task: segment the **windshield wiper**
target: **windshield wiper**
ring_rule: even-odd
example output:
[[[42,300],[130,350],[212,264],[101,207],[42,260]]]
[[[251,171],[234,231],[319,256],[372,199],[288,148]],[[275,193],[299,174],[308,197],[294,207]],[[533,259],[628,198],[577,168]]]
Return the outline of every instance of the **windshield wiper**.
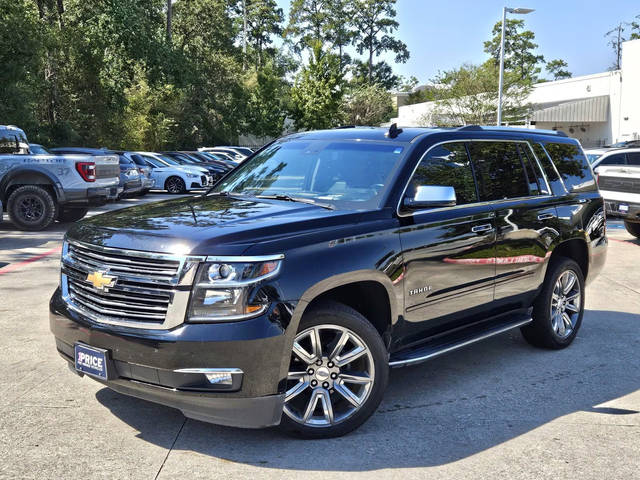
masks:
[[[294,202],[303,203],[320,207],[326,209],[331,210],[335,210],[334,206],[329,204],[319,203],[311,199],[306,198],[302,197],[292,197],[286,194],[275,194],[271,195],[257,195],[256,198],[271,199]]]

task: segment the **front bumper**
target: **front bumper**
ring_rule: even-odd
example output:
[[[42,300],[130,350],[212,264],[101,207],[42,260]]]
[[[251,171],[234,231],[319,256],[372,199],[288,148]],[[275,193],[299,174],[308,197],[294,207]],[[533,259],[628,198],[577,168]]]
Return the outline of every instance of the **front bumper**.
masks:
[[[212,324],[183,324],[172,330],[143,330],[97,324],[68,309],[57,289],[50,302],[50,327],[55,337],[57,350],[73,367],[73,347],[76,342],[108,350],[108,380],[95,379],[115,391],[180,409],[187,417],[218,424],[248,428],[258,428],[279,424],[282,411],[287,371],[283,361],[286,341],[285,330],[267,314],[243,322]],[[209,384],[204,374],[183,374],[176,371],[195,368],[237,368],[244,372],[239,382],[235,378],[232,386]]]

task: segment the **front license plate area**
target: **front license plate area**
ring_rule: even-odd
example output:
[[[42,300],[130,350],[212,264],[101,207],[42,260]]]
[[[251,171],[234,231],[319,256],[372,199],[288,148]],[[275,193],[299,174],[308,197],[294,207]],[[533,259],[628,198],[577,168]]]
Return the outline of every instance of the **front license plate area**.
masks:
[[[106,380],[108,379],[107,364],[107,351],[99,348],[92,347],[82,344],[75,344],[75,367],[77,371],[96,377]]]

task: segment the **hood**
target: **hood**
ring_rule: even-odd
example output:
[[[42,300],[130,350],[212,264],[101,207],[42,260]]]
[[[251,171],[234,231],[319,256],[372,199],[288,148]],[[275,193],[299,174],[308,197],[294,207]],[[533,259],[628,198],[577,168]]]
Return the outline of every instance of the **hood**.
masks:
[[[205,197],[187,197],[145,204],[101,214],[78,223],[68,231],[68,237],[92,244],[139,250],[198,255],[239,255],[252,245],[262,241],[279,239],[355,223],[363,213],[350,211],[333,211],[302,203],[234,197],[209,196]]]

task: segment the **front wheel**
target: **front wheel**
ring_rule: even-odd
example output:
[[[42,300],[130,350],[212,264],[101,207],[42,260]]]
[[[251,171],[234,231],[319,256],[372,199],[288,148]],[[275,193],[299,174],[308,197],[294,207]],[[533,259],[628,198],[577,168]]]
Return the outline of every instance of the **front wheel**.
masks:
[[[174,194],[182,194],[186,192],[186,186],[184,181],[182,178],[175,176],[171,176],[166,180],[165,184],[165,188],[169,193]]]
[[[381,401],[388,381],[388,356],[380,334],[360,313],[342,304],[328,303],[305,314],[293,343],[281,426],[287,433],[306,438],[327,438],[341,436],[357,428],[371,416]]]
[[[640,223],[635,223],[627,221],[624,221],[625,227],[626,229],[629,233],[637,238],[640,238]]]
[[[567,258],[560,258],[550,264],[542,291],[534,302],[533,315],[533,322],[521,328],[524,337],[532,345],[546,348],[557,349],[565,348],[572,343],[581,325],[584,309],[584,278],[581,268],[574,260]]]

